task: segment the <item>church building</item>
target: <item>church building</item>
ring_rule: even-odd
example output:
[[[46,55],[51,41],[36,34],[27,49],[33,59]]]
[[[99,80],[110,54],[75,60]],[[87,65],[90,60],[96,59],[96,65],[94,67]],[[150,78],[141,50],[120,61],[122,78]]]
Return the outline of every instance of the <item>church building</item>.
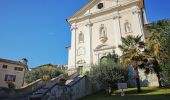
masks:
[[[120,37],[125,37],[129,35],[135,35],[133,36],[142,35],[142,40],[145,41],[144,27],[143,29],[144,24],[147,24],[146,14],[145,11],[144,0],[89,0],[89,2],[83,7],[73,15],[69,18],[67,20],[68,22],[71,26],[71,45],[68,49],[68,69],[71,70],[80,69],[84,71],[85,71],[89,70],[92,65],[96,65],[100,63],[100,59],[110,53],[117,53],[120,57],[122,53],[118,47],[122,42]]]

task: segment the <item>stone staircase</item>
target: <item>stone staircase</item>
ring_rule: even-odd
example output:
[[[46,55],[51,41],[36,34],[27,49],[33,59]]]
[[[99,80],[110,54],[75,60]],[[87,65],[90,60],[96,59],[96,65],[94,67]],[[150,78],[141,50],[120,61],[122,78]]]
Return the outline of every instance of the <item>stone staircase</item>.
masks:
[[[28,97],[30,99],[24,99],[27,100],[41,100],[41,98],[39,98],[43,96],[43,94],[45,94],[52,88],[57,84],[64,85],[66,84],[64,83],[68,83],[68,81],[72,80],[80,75],[77,73],[73,73],[73,74],[67,77],[62,76],[62,75],[53,80],[45,85],[45,86],[40,89],[39,89],[32,94],[32,95]],[[66,78],[66,79],[64,82],[63,79]]]
[[[65,76],[67,75],[62,74],[57,77],[53,79],[51,79],[51,81],[47,83],[45,83],[47,84],[34,92],[30,94],[21,96],[17,97],[19,96],[14,97],[10,97],[10,96],[6,98],[1,98],[0,96],[0,100],[31,100],[30,97],[34,97],[39,96],[42,94],[43,94],[48,91],[49,88],[53,88],[51,87],[54,86],[56,84],[62,84],[66,82],[63,82],[62,78],[63,79],[70,80],[80,75],[78,73],[74,73],[72,74],[67,77]],[[36,100],[38,99],[33,99]]]
[[[58,78],[60,81],[56,82],[57,81],[49,83],[45,86],[33,93],[29,98],[29,100],[77,100],[88,95],[95,93],[98,91],[100,91],[102,89],[99,83],[94,84],[86,75],[80,75],[76,73],[71,75],[70,75],[65,82],[64,82],[60,80],[64,80],[62,78]]]
[[[17,98],[5,99],[0,99],[1,100],[29,100],[29,97],[20,97],[22,98]]]

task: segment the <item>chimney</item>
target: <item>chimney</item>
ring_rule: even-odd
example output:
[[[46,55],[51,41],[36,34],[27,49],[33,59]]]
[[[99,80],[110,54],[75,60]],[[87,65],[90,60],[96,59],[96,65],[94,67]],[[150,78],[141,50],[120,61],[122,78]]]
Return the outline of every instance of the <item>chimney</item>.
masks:
[[[25,58],[21,59],[20,63],[21,62],[26,65],[27,65],[28,61],[26,58]]]

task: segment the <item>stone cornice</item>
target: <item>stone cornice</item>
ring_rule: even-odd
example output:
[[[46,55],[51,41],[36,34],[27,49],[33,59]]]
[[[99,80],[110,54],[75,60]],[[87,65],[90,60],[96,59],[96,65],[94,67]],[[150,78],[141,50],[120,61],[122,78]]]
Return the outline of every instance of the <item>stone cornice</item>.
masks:
[[[120,19],[122,17],[119,15],[115,15],[117,16],[113,16],[113,19]]]
[[[100,49],[94,49],[94,51],[100,51],[112,49],[113,50],[117,47],[114,46],[110,46],[112,47],[108,47]]]
[[[132,11],[133,14],[137,14],[143,12],[141,10],[137,9],[136,9]]]
[[[93,26],[93,23],[89,22],[91,23],[88,23],[84,26]]]
[[[73,25],[75,26],[71,26],[70,30],[72,30],[70,31],[78,29],[77,26],[78,25]]]
[[[108,20],[113,19],[113,20],[117,18],[121,18],[121,16],[122,16],[128,13],[128,12],[132,12],[136,10],[136,7],[135,9],[131,9],[120,13],[118,14],[110,14],[101,18],[95,19],[91,19],[91,23],[93,26],[94,23],[98,23],[99,22]],[[88,26],[89,24],[89,23],[85,21],[86,22],[78,23],[77,22],[77,26],[85,26],[83,25]]]

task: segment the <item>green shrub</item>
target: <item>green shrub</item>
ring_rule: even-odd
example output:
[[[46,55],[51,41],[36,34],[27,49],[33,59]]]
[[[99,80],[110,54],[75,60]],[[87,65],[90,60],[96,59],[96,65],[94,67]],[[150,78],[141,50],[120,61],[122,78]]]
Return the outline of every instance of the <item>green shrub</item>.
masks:
[[[15,84],[12,82],[8,82],[7,85],[8,83],[8,88],[13,89],[15,89]]]
[[[97,82],[101,84],[105,89],[110,87],[115,89],[117,87],[117,83],[122,82],[127,82],[128,78],[128,70],[126,68],[122,67],[119,65],[115,63],[113,65],[113,62],[109,63],[108,61],[108,63],[97,65],[99,66],[93,66],[88,75],[92,80]]]
[[[25,79],[26,83],[30,83],[39,79],[44,79],[42,80],[49,81],[51,79],[56,77],[63,73],[63,71],[59,69],[52,67],[50,67],[46,66],[41,68],[35,69],[26,73],[25,75]]]

